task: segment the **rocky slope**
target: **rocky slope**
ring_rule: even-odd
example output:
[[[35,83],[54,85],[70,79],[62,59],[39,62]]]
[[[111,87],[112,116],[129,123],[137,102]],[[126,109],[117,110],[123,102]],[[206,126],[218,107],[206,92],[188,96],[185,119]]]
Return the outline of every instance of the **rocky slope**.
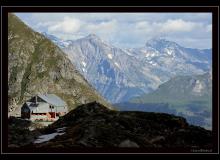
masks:
[[[78,107],[70,112],[62,118],[46,128],[40,131],[42,135],[41,137],[46,135],[48,136],[57,133],[55,132],[61,133],[50,140],[40,143],[37,139],[30,144],[24,146],[24,148],[31,149],[35,148],[35,152],[38,149],[46,149],[47,152],[56,148],[62,149],[73,152],[73,148],[79,148],[92,147],[96,148],[109,147],[124,148],[128,147],[133,148],[145,148],[160,149],[185,148],[189,149],[212,148],[212,132],[196,126],[189,125],[184,118],[172,115],[160,113],[132,112],[122,112],[109,110],[104,106],[96,102],[92,102]]]
[[[164,102],[169,102],[174,101],[172,102],[191,101],[199,101],[209,99],[211,102],[212,94],[212,76],[211,72],[207,72],[207,73],[199,75],[185,76],[178,76],[171,79],[165,83],[159,86],[158,89],[151,93],[135,98],[130,101],[135,102],[142,103],[149,102],[159,102],[157,101]]]
[[[115,102],[123,100],[127,100],[131,97],[135,95],[139,95],[144,93],[140,86],[146,82],[146,78],[138,71],[136,67],[132,68],[131,66],[133,66],[132,62],[135,61],[134,58],[130,57],[125,54],[125,51],[119,48],[114,47],[105,43],[105,42],[95,35],[92,34],[84,38],[74,41],[67,46],[69,47],[64,47],[63,50],[68,56],[72,62],[72,63],[76,65],[79,70],[85,77],[105,98],[111,102]],[[145,89],[146,90],[150,89],[147,86]],[[133,76],[130,75],[130,72],[133,73]]]
[[[141,95],[155,90],[158,86],[167,81],[171,78],[180,75],[185,75],[202,74],[211,68],[212,49],[203,50],[187,48],[181,46],[176,43],[161,38],[149,40],[144,47],[131,49],[122,49],[107,43],[94,34],[91,34],[86,37],[74,41],[72,40],[64,41],[48,34],[43,33],[64,51],[72,62],[84,76],[106,99],[113,103],[128,101],[130,98]]]
[[[34,31],[26,25],[19,19],[13,14],[8,14],[8,98],[9,112],[15,114],[20,112],[19,107],[28,99],[32,96],[39,93],[51,93],[56,94],[66,101],[69,106],[69,110],[80,104],[87,103],[95,100],[103,103],[110,107],[110,105],[94,90],[77,70],[73,65],[66,55],[63,53],[61,49],[44,36]]]

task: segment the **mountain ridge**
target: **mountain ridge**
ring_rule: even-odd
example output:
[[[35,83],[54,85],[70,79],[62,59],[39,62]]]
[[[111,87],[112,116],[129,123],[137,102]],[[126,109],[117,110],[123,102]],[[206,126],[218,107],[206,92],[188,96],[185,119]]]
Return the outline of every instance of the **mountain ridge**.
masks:
[[[180,46],[177,43],[162,39],[163,40],[156,40],[157,46],[163,41],[165,47],[158,48],[154,47],[145,46],[141,48],[123,49],[116,47],[101,40],[97,35],[92,34],[71,42],[67,47],[62,48],[72,62],[91,84],[95,88],[110,102],[115,103],[127,101],[131,98],[146,93],[148,93],[154,90],[161,84],[167,81],[174,76],[183,75],[190,75],[203,73],[211,68],[211,50],[188,49]]]
[[[23,22],[17,17],[13,14],[8,14],[8,45],[9,51],[8,55],[9,59],[8,70],[8,98],[9,114],[19,114],[19,109],[22,104],[32,96],[39,93],[52,93],[56,94],[66,101],[70,109],[72,109],[80,104],[87,103],[87,102],[96,100],[101,102],[105,104],[111,108],[111,105],[102,98],[99,94],[78,71],[67,57],[65,53],[58,47],[52,42],[44,36],[39,33],[34,31],[30,28]]]
[[[132,98],[128,103],[115,104],[119,110],[133,110],[149,112],[160,112],[178,115],[183,117],[187,119],[190,124],[198,125],[206,128],[207,129],[212,129],[212,75],[211,71],[201,75],[187,76],[180,76],[173,78],[166,82],[160,85],[159,88],[152,92],[141,96]]]

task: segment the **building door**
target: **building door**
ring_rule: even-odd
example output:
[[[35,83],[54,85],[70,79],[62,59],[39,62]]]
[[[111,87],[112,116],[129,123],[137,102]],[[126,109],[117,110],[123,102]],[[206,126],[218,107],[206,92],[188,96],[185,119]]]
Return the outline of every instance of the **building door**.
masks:
[[[54,112],[50,112],[51,118],[56,118],[56,113]]]

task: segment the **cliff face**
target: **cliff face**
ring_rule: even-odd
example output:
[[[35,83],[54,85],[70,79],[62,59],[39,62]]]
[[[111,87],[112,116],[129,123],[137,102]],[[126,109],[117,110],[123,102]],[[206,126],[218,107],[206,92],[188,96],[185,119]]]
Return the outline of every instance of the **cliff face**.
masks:
[[[80,104],[87,103],[95,100],[105,104],[110,107],[110,106],[88,83],[81,75],[62,51],[53,43],[48,39],[42,35],[34,31],[27,26],[14,15],[9,13],[8,18],[8,98],[9,112],[15,114],[19,112],[18,108],[27,100],[32,96],[39,93],[43,94],[46,93],[52,93],[56,94],[66,101],[70,110]]]
[[[211,68],[212,60],[212,49],[196,49],[184,47],[172,41],[160,38],[155,38],[148,41],[144,47],[128,49],[123,48],[119,48],[111,44],[106,42],[96,35],[95,34],[91,34],[85,37],[75,40],[63,40],[46,33],[42,33],[61,48],[68,56],[72,63],[76,66],[79,71],[90,83],[94,87],[109,101],[113,103],[121,103],[128,101],[132,98],[151,92],[158,88],[158,86],[176,76],[182,76],[200,74],[207,72]]]

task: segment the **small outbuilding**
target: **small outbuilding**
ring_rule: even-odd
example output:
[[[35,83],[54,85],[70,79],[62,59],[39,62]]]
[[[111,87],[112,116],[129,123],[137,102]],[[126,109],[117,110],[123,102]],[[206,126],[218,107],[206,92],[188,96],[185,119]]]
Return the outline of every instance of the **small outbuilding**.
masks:
[[[61,116],[65,115],[68,111],[66,102],[64,102],[61,98],[54,94],[39,94],[41,95],[37,95],[31,98],[29,101],[25,102],[21,109],[21,118],[33,120],[32,121],[40,120],[38,121],[52,121],[56,120]]]

